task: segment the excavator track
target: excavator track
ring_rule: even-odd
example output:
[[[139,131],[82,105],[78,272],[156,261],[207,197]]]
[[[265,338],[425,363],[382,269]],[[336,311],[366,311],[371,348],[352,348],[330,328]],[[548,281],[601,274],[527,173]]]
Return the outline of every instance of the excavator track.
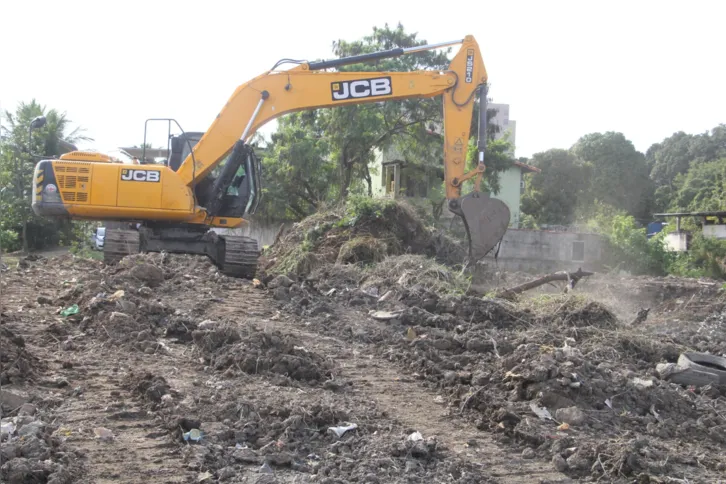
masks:
[[[135,254],[140,252],[140,235],[138,231],[134,230],[108,229],[106,233],[104,244],[104,262],[107,264],[117,264],[125,255]]]
[[[219,237],[224,241],[224,248],[221,259],[217,261],[217,264],[223,274],[233,277],[253,279],[256,273],[259,255],[258,243],[255,239],[243,236],[232,236],[224,235]]]

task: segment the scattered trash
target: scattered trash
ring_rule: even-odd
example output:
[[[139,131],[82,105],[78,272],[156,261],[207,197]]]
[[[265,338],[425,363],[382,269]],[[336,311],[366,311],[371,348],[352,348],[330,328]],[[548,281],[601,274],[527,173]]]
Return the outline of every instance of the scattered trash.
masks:
[[[414,340],[417,338],[417,334],[413,328],[411,327],[410,326],[407,330],[407,336],[406,336],[408,340]]]
[[[205,472],[200,474],[198,477],[197,481],[200,482],[204,482],[209,480],[212,479],[213,475],[208,471]]]
[[[562,431],[569,430],[570,426],[569,424],[565,422],[558,426],[558,430]]]
[[[445,402],[444,396],[438,395],[433,399],[434,403],[440,404],[444,404]]]
[[[604,402],[611,410],[613,409],[612,400],[609,398],[604,401]]]
[[[645,388],[649,388],[653,386],[653,381],[649,379],[643,379],[635,377],[632,381],[633,384],[638,387]]]
[[[407,438],[407,440],[410,441],[414,442],[423,441],[423,437],[421,433],[418,431],[411,433]]]
[[[12,421],[8,421],[1,424],[0,425],[0,435],[6,435],[11,436],[15,433],[16,427],[15,423]]]
[[[531,409],[540,419],[545,420],[553,420],[553,418],[550,413],[546,408],[542,408],[537,405],[537,404],[533,402],[529,404]]]
[[[75,315],[79,313],[79,308],[77,304],[73,304],[73,305],[65,309],[60,312],[61,316],[66,317],[73,315]]]
[[[125,291],[123,290],[118,290],[107,299],[110,301],[115,301],[120,299],[124,297],[125,293]]]
[[[369,314],[372,318],[377,320],[386,321],[394,319],[400,317],[403,312],[401,311],[397,311],[393,312],[389,311],[371,311]]]
[[[393,295],[394,294],[392,290],[389,290],[385,292],[378,300],[379,303],[384,302],[390,299]]]
[[[188,432],[184,433],[183,436],[184,441],[188,441],[190,440],[196,442],[197,442],[201,441],[203,437],[203,433],[198,429],[194,428],[195,429],[192,429]]]
[[[712,384],[722,385],[726,383],[726,358],[704,353],[682,353],[679,358],[676,364],[670,363],[656,365],[656,371],[661,379],[686,386],[692,385],[696,387],[700,387]]]
[[[331,289],[324,294],[329,297],[330,296],[334,295],[337,291],[337,289],[335,288],[333,288]]]
[[[357,424],[353,423],[346,423],[346,425],[342,426],[334,427],[330,427],[327,429],[335,433],[339,438],[341,437],[347,432],[358,428]]]
[[[273,474],[274,472],[273,470],[267,462],[265,462],[258,470],[259,473],[268,474]]]
[[[114,436],[111,430],[102,427],[98,427],[93,429],[94,434],[97,439],[104,441],[109,441],[114,439]]]

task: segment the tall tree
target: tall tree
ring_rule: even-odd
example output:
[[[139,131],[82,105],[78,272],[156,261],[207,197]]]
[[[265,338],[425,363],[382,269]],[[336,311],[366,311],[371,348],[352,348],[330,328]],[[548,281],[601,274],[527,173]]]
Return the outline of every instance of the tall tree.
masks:
[[[533,217],[536,224],[568,225],[575,222],[576,209],[583,201],[588,202],[586,196],[590,188],[590,178],[592,171],[592,165],[583,162],[568,150],[560,149],[552,149],[545,152],[535,153],[528,163],[539,168],[542,172],[527,178],[525,194],[522,198],[522,212]]]
[[[670,201],[669,210],[678,211],[720,211],[726,209],[726,158],[716,160],[695,162],[686,173],[677,175],[673,182],[674,194]]]
[[[684,174],[696,163],[711,161],[726,157],[726,125],[722,124],[708,132],[694,135],[680,131],[675,133],[661,142],[653,144],[646,153],[646,161],[650,170],[650,175],[655,185],[656,191],[655,195],[657,210],[664,210],[669,206],[678,189],[674,184],[675,179],[680,175]]]
[[[262,158],[264,184],[262,204],[260,210],[267,218],[278,220],[300,219],[318,210],[322,203],[336,196],[335,184],[330,182],[336,178],[336,165],[330,158],[330,149],[329,142],[319,124],[319,113],[315,111],[304,111],[291,114],[280,119],[277,132],[272,134],[269,149]]]
[[[442,100],[438,97],[430,99],[411,99],[371,104],[363,104],[322,110],[321,116],[331,140],[331,154],[338,164],[340,172],[339,198],[346,198],[353,178],[365,179],[370,186],[369,166],[375,149],[385,150],[398,141],[410,152],[416,153],[423,157],[430,153],[437,140],[430,135],[430,131],[441,124]],[[372,34],[355,41],[338,40],[333,43],[333,52],[339,58],[397,48],[408,48],[428,44],[426,40],[418,38],[418,33],[407,33],[400,23],[393,29],[387,24],[382,28],[374,27]],[[431,69],[446,70],[450,62],[447,54],[450,48],[445,51],[427,51],[415,54],[339,67],[339,71],[405,71]]]
[[[637,218],[645,219],[650,217],[653,191],[653,184],[649,176],[645,156],[636,150],[633,144],[621,132],[590,133],[580,138],[571,149],[572,153],[580,159],[592,165],[591,181],[589,194],[591,198],[590,203],[601,203],[621,209]]]
[[[42,105],[34,99],[28,103],[21,102],[14,113],[6,110],[3,114],[2,130],[0,132],[0,186],[6,187],[2,194],[4,209],[0,217],[2,229],[14,231],[20,234],[23,249],[27,251],[30,247],[38,247],[56,238],[57,224],[42,220],[35,216],[31,208],[30,194],[32,189],[32,174],[36,159],[31,155],[36,154],[48,157],[58,156],[74,148],[76,142],[92,139],[83,134],[84,129],[79,127],[71,130],[71,123],[66,114]],[[28,138],[30,122],[38,116],[45,116],[47,121],[44,127],[34,131],[32,141]]]

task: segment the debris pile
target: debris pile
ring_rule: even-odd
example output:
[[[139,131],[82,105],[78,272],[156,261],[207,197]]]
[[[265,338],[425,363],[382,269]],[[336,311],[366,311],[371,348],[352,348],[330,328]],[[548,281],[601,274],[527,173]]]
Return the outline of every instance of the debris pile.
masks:
[[[465,255],[462,245],[445,235],[425,226],[412,208],[403,201],[352,198],[342,207],[317,213],[296,224],[274,244],[269,249],[264,255],[266,262],[262,268],[269,275],[281,274],[303,276],[326,264],[370,264],[384,261],[388,256],[404,254],[419,254],[454,263],[461,263]]]
[[[0,327],[0,385],[7,385],[13,383],[22,383],[28,379],[32,379],[35,369],[41,364],[37,357],[33,356],[26,347],[24,338],[16,334],[4,325]]]
[[[725,293],[708,281],[624,278],[596,274],[581,280],[569,293],[545,294],[546,287],[503,299],[495,287],[485,295],[472,291],[470,273],[446,263],[457,247],[426,228],[411,210],[396,201],[377,201],[322,213],[300,223],[266,252],[268,275],[255,282],[224,277],[205,257],[150,253],[126,257],[115,267],[71,257],[25,260],[23,266],[5,271],[7,295],[0,334],[3,394],[1,479],[5,482],[64,482],[103,479],[140,467],[155,479],[197,482],[484,482],[516,480],[528,475],[608,482],[713,482],[726,471],[726,388],[717,381],[687,381],[683,357],[697,352],[721,355],[726,347]]]
[[[249,323],[239,327],[231,324],[215,324],[210,321],[202,325],[206,328],[194,331],[192,335],[195,343],[203,352],[205,360],[214,370],[224,372],[225,377],[232,377],[240,373],[256,375],[275,375],[295,381],[311,383],[320,383],[330,377],[330,370],[324,358],[312,351],[298,345],[293,336],[284,335],[277,331],[263,331]]]

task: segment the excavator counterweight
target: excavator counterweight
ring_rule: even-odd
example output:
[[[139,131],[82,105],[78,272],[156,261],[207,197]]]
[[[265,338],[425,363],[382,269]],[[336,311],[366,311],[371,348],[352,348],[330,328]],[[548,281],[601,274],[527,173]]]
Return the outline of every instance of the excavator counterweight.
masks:
[[[101,156],[93,152],[74,151],[55,159],[40,160],[35,168],[32,207],[37,215],[123,222],[137,228],[107,230],[105,260],[112,264],[127,254],[148,251],[163,251],[208,255],[222,271],[236,277],[254,277],[259,249],[253,238],[219,232],[215,229],[234,229],[246,222],[245,218],[255,212],[262,192],[259,160],[247,142],[262,125],[284,114],[304,110],[415,98],[443,97],[444,116],[444,177],[449,209],[462,218],[468,234],[470,260],[479,260],[492,250],[502,238],[509,224],[511,212],[503,202],[481,191],[480,186],[485,170],[486,126],[486,71],[478,45],[471,35],[457,41],[398,49],[318,62],[293,61],[298,65],[286,70],[277,69],[285,60],[236,89],[205,133],[185,133],[172,139],[169,160],[165,165],[145,165],[124,156]],[[408,72],[342,72],[328,70],[336,67],[439,48],[458,44],[462,46],[445,71],[423,70]],[[478,165],[472,170],[466,171],[466,157],[475,98],[480,97],[480,113],[478,134]],[[462,196],[462,184],[473,179],[474,191]]]

